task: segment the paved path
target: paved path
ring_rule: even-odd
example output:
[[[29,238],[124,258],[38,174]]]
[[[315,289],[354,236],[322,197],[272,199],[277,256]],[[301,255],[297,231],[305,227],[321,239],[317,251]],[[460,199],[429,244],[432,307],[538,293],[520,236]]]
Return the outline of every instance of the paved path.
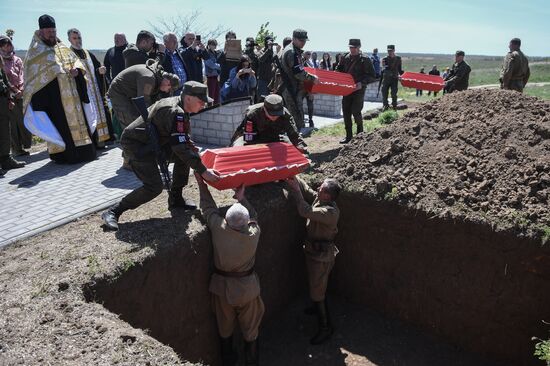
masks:
[[[122,163],[121,150],[115,146],[101,151],[97,160],[86,163],[70,165],[57,164],[51,161],[46,151],[40,152],[24,158],[17,158],[28,163],[24,168],[8,171],[4,177],[0,179],[0,201],[2,205],[0,213],[0,247],[15,241],[58,226],[90,213],[103,209],[139,185],[139,182],[133,173],[119,168]]]
[[[88,214],[104,209],[141,184],[133,173],[120,168],[122,160],[120,147],[112,146],[102,151],[96,161],[72,165],[62,165],[51,162],[46,151],[18,159],[28,162],[24,168],[8,171],[4,177],[0,179],[0,201],[2,205],[0,212],[0,247],[61,225]],[[340,122],[343,118],[314,117],[315,125],[320,128]],[[364,112],[380,107],[382,103],[365,103]],[[200,145],[201,148],[208,148],[213,146]]]

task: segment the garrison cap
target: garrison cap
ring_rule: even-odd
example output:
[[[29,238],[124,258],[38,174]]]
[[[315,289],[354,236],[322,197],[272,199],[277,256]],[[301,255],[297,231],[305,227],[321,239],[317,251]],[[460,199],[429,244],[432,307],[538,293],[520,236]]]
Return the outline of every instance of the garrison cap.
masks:
[[[202,83],[194,81],[189,81],[184,84],[182,94],[186,95],[196,97],[200,99],[205,102],[209,103],[213,102],[213,99],[208,97],[207,90],[207,86]]]
[[[388,45],[387,48],[387,50],[394,50],[395,52],[395,45]]]
[[[349,42],[348,46],[351,47],[361,47],[361,40],[359,39],[350,39]]]
[[[39,29],[52,28],[56,28],[56,26],[54,18],[49,15],[45,14],[41,16],[40,16],[38,20],[39,24]]]
[[[274,116],[282,116],[284,113],[283,101],[282,97],[276,94],[269,94],[264,100],[264,106],[268,114]]]
[[[461,50],[457,50],[455,54],[455,56],[465,56],[465,52]]]
[[[307,31],[302,29],[295,29],[293,32],[293,38],[296,38],[300,40],[304,40],[308,41],[309,39],[307,33]]]

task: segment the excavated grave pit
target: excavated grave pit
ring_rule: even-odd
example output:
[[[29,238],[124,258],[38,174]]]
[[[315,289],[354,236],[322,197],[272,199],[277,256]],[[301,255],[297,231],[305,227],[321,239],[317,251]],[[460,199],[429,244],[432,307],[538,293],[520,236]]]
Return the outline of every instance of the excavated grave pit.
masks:
[[[342,213],[338,241],[340,251],[329,286],[335,305],[333,309],[335,323],[339,328],[329,346],[320,350],[307,345],[307,337],[315,329],[314,320],[304,320],[299,310],[307,293],[301,244],[304,236],[304,222],[279,186],[249,187],[250,199],[258,211],[262,234],[257,255],[256,269],[260,277],[266,312],[263,325],[266,336],[263,357],[263,364],[275,365],[281,360],[290,365],[344,365],[345,348],[355,349],[365,357],[352,365],[372,365],[365,359],[377,359],[383,364],[434,365],[534,365],[532,336],[544,337],[547,333],[540,319],[548,318],[550,306],[550,248],[532,240],[494,231],[488,226],[429,217],[421,212],[412,211],[394,203],[365,198],[362,194],[344,192],[338,202]],[[99,302],[136,328],[146,329],[151,336],[172,347],[186,361],[216,365],[220,363],[215,319],[211,311],[208,284],[212,268],[211,260],[212,252],[208,230],[204,227],[191,238],[158,249],[155,256],[142,264],[131,268],[119,277],[90,285],[87,291],[88,300]],[[389,319],[398,319],[421,329],[419,333],[373,314],[382,314]],[[354,340],[345,343],[346,332],[353,333]],[[406,348],[413,355],[398,355]],[[454,345],[437,346],[438,342]],[[479,356],[468,356],[471,351]]]

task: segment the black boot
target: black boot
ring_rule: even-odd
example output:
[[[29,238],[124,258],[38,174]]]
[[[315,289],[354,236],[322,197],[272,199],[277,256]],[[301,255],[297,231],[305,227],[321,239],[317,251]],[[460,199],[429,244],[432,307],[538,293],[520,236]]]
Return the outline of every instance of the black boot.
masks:
[[[25,162],[20,162],[16,160],[10,155],[11,156],[6,157],[1,163],[1,167],[3,170],[7,170],[21,168],[25,166]]]
[[[329,317],[326,299],[323,301],[315,303],[317,307],[317,312],[319,329],[316,335],[309,340],[312,345],[318,345],[323,343],[329,339],[333,333],[333,329]]]
[[[351,141],[352,137],[349,135],[346,135],[346,137],[338,142],[341,144],[345,144]]]
[[[364,132],[363,125],[363,121],[359,121],[361,122],[357,123],[357,134]]]
[[[191,200],[183,198],[182,195],[182,190],[180,189],[176,189],[174,190],[173,190],[169,193],[168,202],[169,209],[182,208],[185,210],[195,210],[197,207],[195,203]]]
[[[105,227],[110,230],[116,231],[119,229],[118,222],[120,215],[125,211],[121,208],[119,203],[118,203],[108,209],[107,211],[103,212],[101,216],[104,222]]]
[[[258,366],[259,364],[259,354],[258,339],[255,340],[250,342],[245,341],[245,366]]]
[[[231,336],[227,338],[220,337],[221,354],[222,362],[222,366],[235,366],[238,359],[238,355],[233,351],[233,337]]]

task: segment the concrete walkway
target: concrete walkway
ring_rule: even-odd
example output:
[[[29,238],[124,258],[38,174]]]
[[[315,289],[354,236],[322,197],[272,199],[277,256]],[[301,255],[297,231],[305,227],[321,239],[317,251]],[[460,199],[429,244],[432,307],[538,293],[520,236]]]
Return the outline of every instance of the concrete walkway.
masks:
[[[0,201],[2,205],[0,213],[0,247],[13,242],[64,224],[85,215],[105,208],[139,185],[139,182],[133,173],[119,168],[122,163],[121,150],[116,146],[101,151],[97,159],[91,162],[71,165],[63,165],[52,162],[46,151],[17,159],[28,162],[25,168],[10,170],[0,180]]]
[[[8,171],[5,176],[0,178],[0,201],[2,205],[0,212],[0,247],[64,224],[91,213],[104,209],[141,184],[132,172],[120,169],[122,164],[121,149],[115,145],[101,151],[97,159],[91,162],[72,165],[62,165],[51,162],[46,151],[18,159],[27,162],[26,167]],[[341,122],[342,118],[314,117],[316,127],[321,128]],[[363,112],[379,108],[382,104],[366,102]],[[202,149],[214,146],[200,145]]]

